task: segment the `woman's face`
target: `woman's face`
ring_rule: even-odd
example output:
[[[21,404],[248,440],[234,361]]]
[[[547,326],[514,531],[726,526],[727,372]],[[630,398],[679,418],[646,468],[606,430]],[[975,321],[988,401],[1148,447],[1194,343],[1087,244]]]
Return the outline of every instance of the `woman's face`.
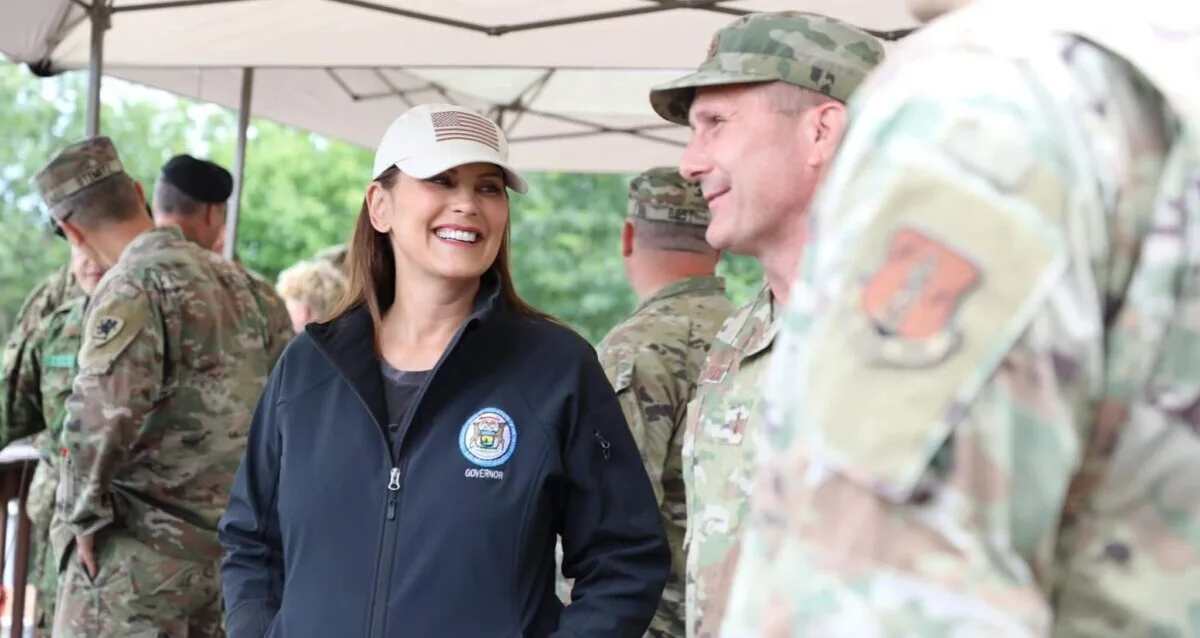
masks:
[[[368,192],[371,223],[376,230],[390,235],[400,273],[422,273],[430,277],[454,281],[476,279],[488,270],[496,259],[509,220],[509,207],[503,170],[491,164],[477,163],[457,167],[425,180],[419,180],[402,174],[390,191],[373,182]]]

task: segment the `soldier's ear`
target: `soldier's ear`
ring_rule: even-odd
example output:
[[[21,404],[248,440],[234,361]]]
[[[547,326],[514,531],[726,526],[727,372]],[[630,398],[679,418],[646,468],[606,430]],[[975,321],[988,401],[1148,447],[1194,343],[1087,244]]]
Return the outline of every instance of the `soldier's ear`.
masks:
[[[148,202],[143,185],[137,180],[133,180],[133,184],[136,191],[139,197],[141,207],[148,207]]]
[[[634,234],[634,230],[633,226],[630,222],[626,221],[623,226],[621,235],[622,247],[622,256],[628,258],[633,253]]]
[[[86,245],[83,235],[74,223],[67,221],[59,221],[58,226],[62,231],[63,235],[72,246],[81,247]]]
[[[809,166],[825,165],[832,161],[833,156],[840,144],[844,132],[846,113],[845,107],[841,102],[830,101],[810,109],[810,122],[809,129],[807,134],[812,150],[808,155]]]

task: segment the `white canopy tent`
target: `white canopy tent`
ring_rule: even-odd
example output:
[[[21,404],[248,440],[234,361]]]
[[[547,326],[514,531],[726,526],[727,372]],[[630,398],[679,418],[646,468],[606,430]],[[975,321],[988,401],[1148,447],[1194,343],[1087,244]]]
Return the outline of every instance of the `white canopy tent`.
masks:
[[[520,169],[592,172],[631,172],[677,161],[688,132],[660,120],[648,106],[648,88],[694,68],[702,59],[714,32],[737,16],[753,11],[806,10],[842,18],[892,41],[916,26],[901,0],[56,0],[0,0],[0,52],[42,75],[88,67],[92,75],[89,132],[99,132],[99,72],[241,111],[243,127],[251,114],[360,145],[373,146],[390,121],[410,104],[447,100],[477,109],[500,121],[512,141],[512,159]],[[230,232],[235,233],[244,146],[239,144],[238,184],[231,209]]]

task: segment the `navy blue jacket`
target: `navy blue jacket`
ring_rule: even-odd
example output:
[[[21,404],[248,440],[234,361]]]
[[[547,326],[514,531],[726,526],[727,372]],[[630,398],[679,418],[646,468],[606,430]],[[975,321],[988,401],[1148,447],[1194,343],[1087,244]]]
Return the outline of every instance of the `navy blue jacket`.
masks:
[[[311,326],[287,347],[271,376],[252,423],[248,446],[218,533],[227,554],[221,568],[229,638],[567,638],[639,638],[651,621],[670,570],[670,553],[652,489],[614,394],[590,345],[565,327],[510,311],[492,286],[457,335],[418,395],[394,456],[385,440],[386,403],[369,314],[361,308],[329,323]],[[554,594],[555,540],[562,534],[564,575],[575,579],[572,604],[565,609]]]

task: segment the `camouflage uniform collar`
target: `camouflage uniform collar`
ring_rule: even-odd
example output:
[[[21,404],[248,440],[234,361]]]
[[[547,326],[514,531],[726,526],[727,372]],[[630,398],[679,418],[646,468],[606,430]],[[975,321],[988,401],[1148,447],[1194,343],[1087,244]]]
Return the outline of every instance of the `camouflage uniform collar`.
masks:
[[[682,279],[668,285],[651,295],[638,305],[636,312],[665,299],[691,293],[702,292],[725,292],[724,278],[717,276],[697,276]]]
[[[775,299],[765,278],[756,293],[734,312],[726,322],[717,336],[718,340],[733,347],[745,358],[762,352],[771,346],[780,328],[779,313],[775,308]]]
[[[175,227],[154,227],[143,232],[132,240],[122,253],[121,259],[132,252],[139,251],[146,248],[171,244],[186,240],[180,230]]]

